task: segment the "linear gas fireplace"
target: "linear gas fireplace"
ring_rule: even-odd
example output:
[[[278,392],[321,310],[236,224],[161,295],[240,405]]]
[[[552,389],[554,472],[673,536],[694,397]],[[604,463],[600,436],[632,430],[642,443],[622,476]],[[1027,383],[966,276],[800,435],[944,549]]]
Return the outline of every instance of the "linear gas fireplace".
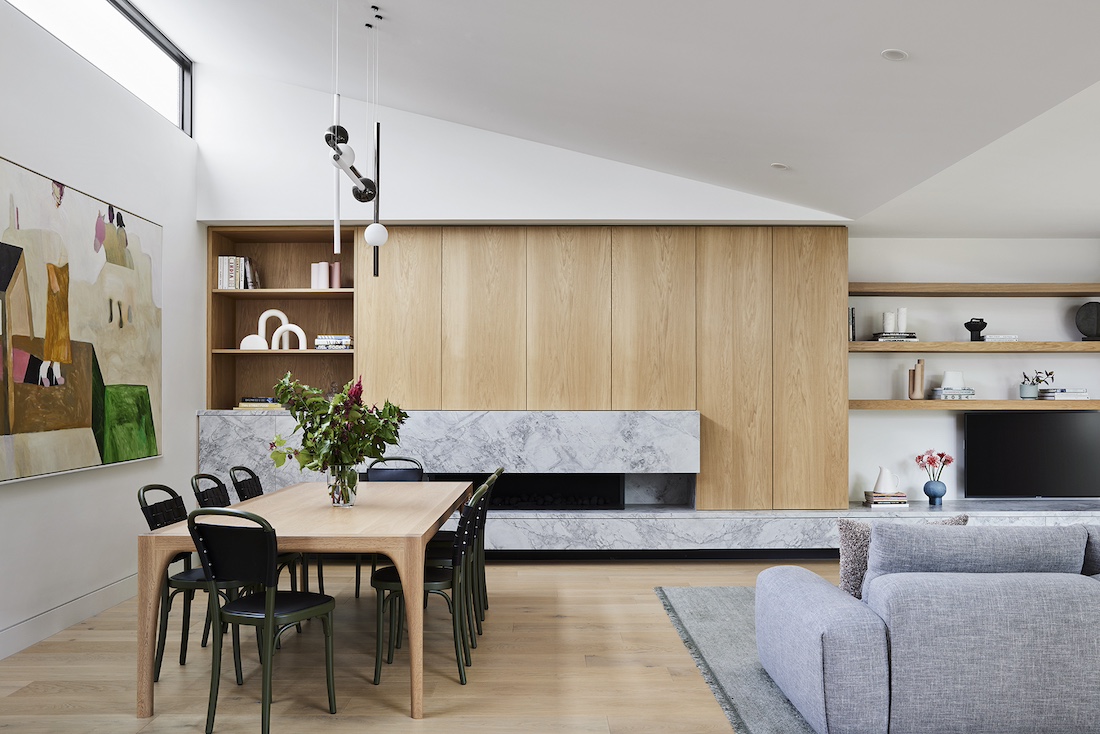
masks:
[[[504,472],[494,486],[490,508],[517,510],[623,510],[625,505],[625,475],[616,473],[576,473],[560,474],[538,473],[512,473]],[[487,478],[489,474],[462,473],[429,473],[430,481],[469,481],[474,483],[475,488]]]

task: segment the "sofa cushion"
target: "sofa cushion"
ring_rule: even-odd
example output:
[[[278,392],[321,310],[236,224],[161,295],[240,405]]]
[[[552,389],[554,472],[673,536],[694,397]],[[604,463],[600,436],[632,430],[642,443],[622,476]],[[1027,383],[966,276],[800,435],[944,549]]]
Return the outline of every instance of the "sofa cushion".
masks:
[[[858,599],[862,598],[862,585],[867,568],[868,550],[871,534],[871,523],[844,518],[838,518],[837,523],[839,538],[840,560],[840,588]],[[951,525],[967,525],[969,515],[961,514],[952,517],[924,522],[928,524]],[[1098,548],[1098,565],[1100,565],[1100,548]],[[1099,533],[1100,526],[1096,526]]]
[[[867,569],[862,589],[865,602],[869,583],[878,576],[893,573],[932,572],[987,573],[1017,573],[1036,572],[1081,574],[1088,533],[1083,525],[1053,526],[972,526],[962,527],[881,523],[872,526]]]

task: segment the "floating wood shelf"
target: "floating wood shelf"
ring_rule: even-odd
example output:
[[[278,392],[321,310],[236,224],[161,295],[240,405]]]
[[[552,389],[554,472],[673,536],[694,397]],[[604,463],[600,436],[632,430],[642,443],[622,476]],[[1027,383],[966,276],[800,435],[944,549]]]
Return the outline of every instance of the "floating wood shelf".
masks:
[[[849,410],[931,410],[954,411],[1004,411],[1027,410],[1053,411],[1060,410],[1100,410],[1100,400],[849,400]]]
[[[952,283],[850,282],[849,295],[856,296],[991,297],[1085,297],[1100,296],[1100,283]]]
[[[231,349],[212,349],[211,353],[215,355],[279,355],[283,356],[316,355],[331,355],[354,354],[354,349],[342,350],[322,350],[312,349],[300,350],[296,349],[282,350],[253,350]]]
[[[353,299],[355,288],[320,289],[276,288],[274,289],[216,289],[212,291],[213,295],[237,299],[307,299],[311,300],[330,299]]]
[[[1100,342],[1029,342],[1025,341],[1013,342],[897,342],[855,341],[849,343],[848,353],[964,353],[968,352],[979,353],[1100,353]]]

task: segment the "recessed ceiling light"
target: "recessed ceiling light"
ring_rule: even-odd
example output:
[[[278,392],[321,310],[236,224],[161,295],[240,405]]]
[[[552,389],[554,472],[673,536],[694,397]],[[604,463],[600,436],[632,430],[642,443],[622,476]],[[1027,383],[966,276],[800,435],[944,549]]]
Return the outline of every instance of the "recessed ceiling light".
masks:
[[[790,166],[786,164],[779,162],[770,163],[770,167],[776,170],[781,171],[786,171],[790,170]]]
[[[906,51],[899,49],[886,49],[881,52],[881,56],[885,59],[892,61],[902,61],[907,59],[909,55]]]

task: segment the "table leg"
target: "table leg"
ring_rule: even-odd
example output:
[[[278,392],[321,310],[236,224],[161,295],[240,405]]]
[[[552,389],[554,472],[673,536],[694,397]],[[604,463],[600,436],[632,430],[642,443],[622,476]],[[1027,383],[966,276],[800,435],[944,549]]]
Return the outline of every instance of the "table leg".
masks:
[[[415,719],[423,719],[423,622],[424,618],[423,601],[423,588],[425,553],[425,545],[423,540],[418,538],[405,539],[403,558],[391,558],[397,568],[401,580],[405,605],[410,657],[411,717]]]
[[[137,718],[148,718],[154,714],[154,699],[153,684],[160,587],[170,561],[174,554],[171,550],[163,550],[156,545],[156,536],[138,536],[138,580],[137,661]]]

